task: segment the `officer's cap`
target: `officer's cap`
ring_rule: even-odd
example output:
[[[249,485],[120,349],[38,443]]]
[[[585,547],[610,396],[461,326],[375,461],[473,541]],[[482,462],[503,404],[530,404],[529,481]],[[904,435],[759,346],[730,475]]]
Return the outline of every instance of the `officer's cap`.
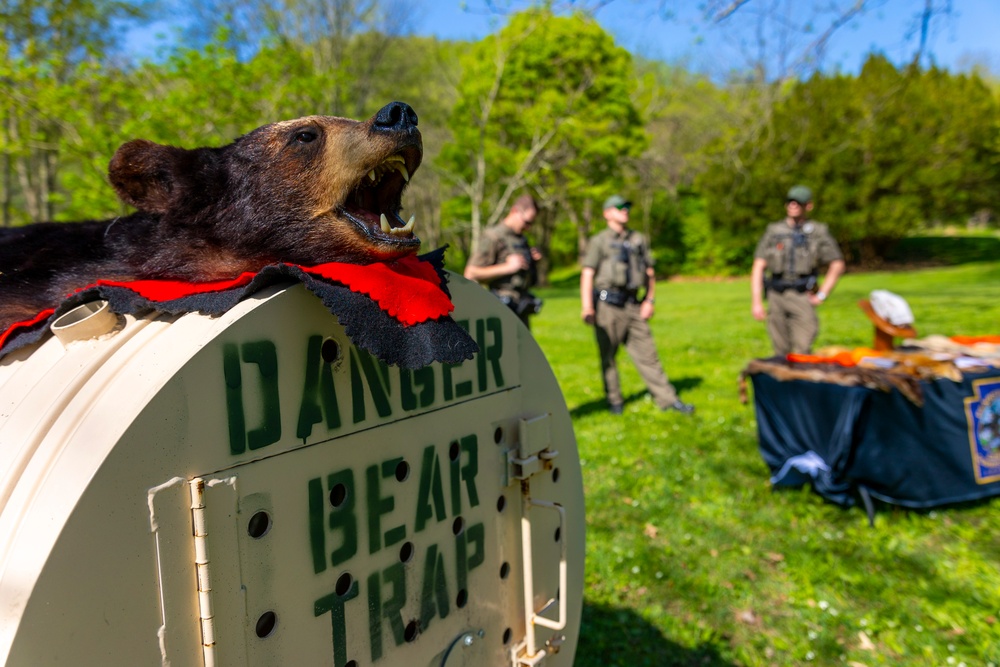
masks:
[[[619,194],[615,194],[606,199],[601,210],[606,210],[610,208],[620,208],[631,207],[632,203]]]
[[[789,189],[787,196],[787,201],[794,201],[804,206],[805,205],[812,201],[812,192],[808,187],[801,185],[796,185]]]

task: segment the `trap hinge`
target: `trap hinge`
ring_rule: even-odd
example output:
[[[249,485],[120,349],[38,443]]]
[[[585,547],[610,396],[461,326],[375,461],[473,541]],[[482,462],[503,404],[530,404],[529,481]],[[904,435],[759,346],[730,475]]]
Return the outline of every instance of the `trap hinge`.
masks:
[[[516,480],[526,480],[534,475],[552,469],[552,460],[558,456],[558,451],[551,449],[551,415],[547,413],[531,418],[522,418],[519,422],[519,440],[518,447],[507,451],[507,478],[508,484]]]

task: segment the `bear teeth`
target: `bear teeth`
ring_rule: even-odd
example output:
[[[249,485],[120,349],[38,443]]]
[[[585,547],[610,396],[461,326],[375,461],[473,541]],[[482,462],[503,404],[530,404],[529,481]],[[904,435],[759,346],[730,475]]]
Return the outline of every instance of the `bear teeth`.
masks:
[[[402,236],[412,233],[415,225],[415,216],[411,216],[408,222],[403,227],[397,228],[393,228],[390,226],[386,216],[383,212],[380,216],[380,223],[383,233],[396,236]]]
[[[404,159],[399,155],[393,155],[388,158],[382,163],[378,165],[367,173],[368,179],[373,183],[377,183],[386,172],[391,169],[397,170],[403,176],[404,181],[408,183],[410,179],[410,175],[405,165]]]
[[[402,176],[405,182],[409,182],[410,178],[409,174],[405,166],[401,164],[397,164],[396,167]]]

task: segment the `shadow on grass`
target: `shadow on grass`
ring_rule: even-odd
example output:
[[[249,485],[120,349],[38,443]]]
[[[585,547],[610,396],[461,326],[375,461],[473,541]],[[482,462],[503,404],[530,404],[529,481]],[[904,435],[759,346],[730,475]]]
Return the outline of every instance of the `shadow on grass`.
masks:
[[[590,415],[596,413],[607,413],[608,409],[608,405],[605,397],[580,404],[569,411],[572,418],[576,418]],[[624,406],[640,400],[648,393],[644,390],[624,397]]]
[[[694,648],[684,647],[666,638],[657,628],[630,609],[588,604],[584,604],[580,636],[573,667],[603,667],[614,666],[637,667],[737,667],[739,666],[722,658],[715,647],[705,643]]]
[[[685,377],[673,380],[672,383],[677,391],[683,399],[683,394],[698,387],[702,384],[703,380],[699,375],[694,377]]]
[[[602,398],[580,404],[569,411],[572,418],[576,418],[590,415],[596,413],[607,412],[608,406],[606,399]],[[682,400],[685,392],[693,389],[701,385],[702,381],[702,377],[686,377],[671,381]],[[633,402],[639,401],[644,399],[648,392],[643,390],[624,397],[623,404],[626,406]]]
[[[949,503],[943,503],[928,507],[914,508],[896,504],[875,498],[872,499],[876,520],[879,515],[891,515],[895,517],[906,517],[910,515],[923,516],[938,512],[959,512],[986,507],[998,502],[995,496],[984,497]],[[865,508],[859,498],[855,501],[858,507]]]

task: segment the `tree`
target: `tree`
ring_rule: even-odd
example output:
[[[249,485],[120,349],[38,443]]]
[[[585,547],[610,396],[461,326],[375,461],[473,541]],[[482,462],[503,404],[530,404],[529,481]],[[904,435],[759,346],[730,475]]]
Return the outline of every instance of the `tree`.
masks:
[[[65,145],[82,146],[82,137],[65,116],[74,114],[73,104],[66,99],[66,86],[92,73],[99,57],[112,51],[122,26],[143,17],[146,3],[111,0],[61,0],[45,3],[22,0],[4,0],[0,5],[3,39],[0,49],[0,113],[2,120],[0,131],[0,148],[3,152],[3,224],[53,218],[58,199],[57,186]],[[15,202],[22,205],[23,214],[16,213]]]
[[[196,48],[221,41],[221,45],[236,54],[240,60],[247,61],[263,50],[283,52],[282,59],[287,61],[293,56],[299,60],[296,69],[323,74],[325,86],[302,91],[313,108],[332,115],[361,117],[370,106],[374,91],[382,80],[381,71],[388,61],[387,54],[395,42],[409,31],[414,9],[413,0],[228,0],[199,0],[194,6],[195,17],[189,35],[190,45]]]
[[[559,212],[572,221],[572,234],[584,233],[595,204],[625,183],[619,160],[640,154],[647,142],[640,118],[630,98],[634,83],[631,58],[594,20],[585,15],[557,16],[543,7],[515,14],[504,29],[473,46],[464,62],[458,98],[449,123],[454,139],[443,150],[438,165],[444,175],[468,198],[472,244],[477,243],[480,229],[498,221],[517,192],[528,188],[542,200],[546,212],[537,233],[543,250],[549,246]]]
[[[976,75],[953,75],[935,68],[925,70],[914,64],[900,70],[882,56],[871,56],[857,77],[816,75],[792,88],[786,99],[776,105],[763,134],[756,140],[742,142],[735,151],[742,169],[726,168],[724,162],[716,162],[698,182],[707,197],[713,225],[731,252],[726,263],[746,267],[763,220],[780,218],[783,193],[795,182],[808,182],[815,191],[821,219],[828,221],[836,238],[865,263],[877,263],[895,241],[927,222],[963,220],[993,203],[993,194],[1000,185],[1000,156],[998,152],[997,101]]]

